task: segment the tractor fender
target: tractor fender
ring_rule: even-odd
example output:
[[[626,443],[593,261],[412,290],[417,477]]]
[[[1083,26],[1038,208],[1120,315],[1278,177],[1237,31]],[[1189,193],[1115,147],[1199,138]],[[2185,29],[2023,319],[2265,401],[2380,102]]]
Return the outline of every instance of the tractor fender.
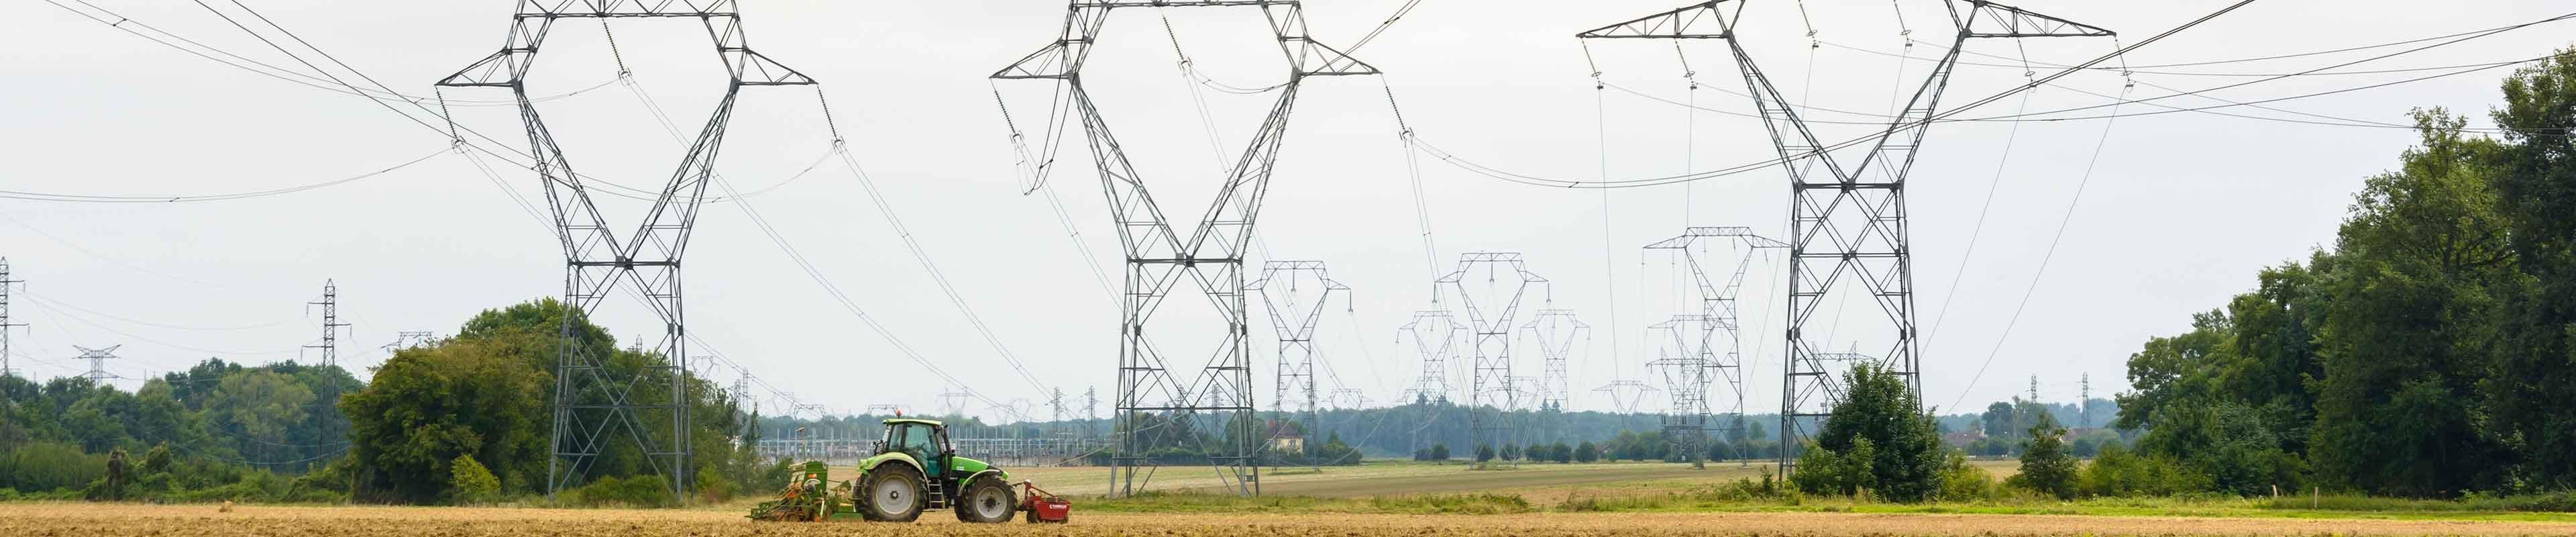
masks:
[[[1002,470],[997,468],[992,468],[974,473],[959,481],[960,489],[962,493],[966,484],[973,483],[975,479],[981,478],[990,475],[1008,486],[1009,482],[1008,474]]]
[[[927,479],[925,468],[920,462],[908,453],[895,452],[881,454],[864,459],[858,464],[859,473],[864,476],[873,471],[879,465],[892,462],[908,465],[917,473],[923,473]]]

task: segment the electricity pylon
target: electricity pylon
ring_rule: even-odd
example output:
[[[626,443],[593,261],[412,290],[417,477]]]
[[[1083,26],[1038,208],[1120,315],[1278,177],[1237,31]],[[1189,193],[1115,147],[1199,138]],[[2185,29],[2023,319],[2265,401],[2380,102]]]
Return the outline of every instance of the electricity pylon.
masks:
[[[1457,270],[1436,281],[1451,287],[1459,306],[1466,312],[1472,375],[1469,405],[1474,442],[1498,448],[1518,440],[1512,418],[1522,398],[1533,394],[1512,375],[1514,355],[1512,331],[1527,291],[1532,284],[1547,285],[1549,280],[1527,270],[1521,253],[1472,252],[1461,255]],[[1472,284],[1480,275],[1485,282],[1481,290]]]
[[[566,264],[563,319],[558,339],[547,495],[583,484],[591,465],[606,451],[611,428],[622,428],[641,449],[649,466],[659,475],[691,475],[690,402],[686,400],[689,372],[682,295],[681,261],[714,171],[715,160],[740,91],[747,86],[813,86],[816,81],[749,48],[734,0],[522,0],[515,11],[504,47],[438,82],[437,86],[507,88],[516,100],[534,162],[529,166],[541,179]],[[620,236],[594,203],[585,177],[576,172],[526,90],[525,81],[554,22],[570,18],[615,19],[648,18],[698,19],[704,26],[730,81],[708,119],[631,234]],[[604,365],[607,342],[585,342],[575,328],[622,282],[630,282],[666,326],[656,349],[664,363],[629,373],[610,372]],[[667,415],[669,434],[655,435],[643,425],[646,412]],[[686,499],[692,478],[669,479],[673,497]],[[668,390],[658,397],[636,391],[659,386]]]
[[[1337,291],[1347,294],[1349,288],[1330,278],[1324,262],[1308,260],[1266,261],[1261,279],[1246,286],[1244,290],[1260,294],[1271,321],[1278,346],[1275,385],[1274,410],[1284,415],[1293,410],[1309,436],[1320,431],[1319,400],[1314,377],[1316,359],[1320,353],[1313,340],[1323,312]],[[1311,455],[1313,443],[1309,442],[1306,454]]]
[[[1539,409],[1566,412],[1571,391],[1569,365],[1575,340],[1587,338],[1591,327],[1579,320],[1571,309],[1543,309],[1535,312],[1531,321],[1521,328],[1543,357],[1542,375],[1538,378]]]
[[[1442,310],[1421,310],[1414,313],[1411,321],[1400,327],[1399,338],[1412,340],[1422,372],[1411,388],[1406,389],[1405,397],[1412,402],[1430,404],[1447,402],[1451,391],[1448,367],[1449,360],[1457,356],[1457,345],[1466,329],[1450,312]]]
[[[1812,130],[1799,109],[1757,66],[1736,32],[1746,0],[1712,0],[1579,33],[1580,39],[1715,39],[1726,43],[1790,179],[1792,203],[1788,241],[1790,249],[1779,460],[1784,475],[1792,471],[1797,449],[1810,435],[1803,423],[1827,415],[1842,393],[1830,362],[1812,355],[1810,326],[1829,331],[1840,315],[1820,318],[1814,314],[1832,299],[1859,293],[1876,303],[1885,320],[1864,330],[1886,338],[1889,350],[1876,362],[1906,380],[1915,407],[1920,408],[1920,371],[1910,242],[1904,191],[1909,173],[1963,49],[1971,38],[2113,36],[2111,31],[1983,0],[1942,0],[1956,35],[1899,113],[1884,128],[1850,142],[1830,145]]]
[[[10,266],[6,257],[0,257],[0,377],[15,375],[17,371],[11,367],[10,328],[28,326],[23,323],[15,323],[11,321],[9,308],[10,288],[13,284],[23,283],[23,281],[10,278]]]
[[[1214,418],[1225,433],[1215,446],[1199,446],[1226,491],[1248,496],[1260,493],[1255,455],[1262,442],[1250,418],[1254,414],[1243,263],[1297,95],[1307,77],[1376,74],[1376,69],[1310,38],[1300,2],[1292,0],[1073,0],[1067,3],[1065,22],[1055,41],[990,75],[994,79],[1054,80],[1069,105],[1064,112],[1079,115],[1126,257],[1126,290],[1122,293],[1118,385],[1114,395],[1116,442],[1111,458],[1111,497],[1142,493],[1160,461],[1148,454],[1159,435],[1139,417],[1192,421]],[[1128,8],[1256,7],[1287,60],[1286,81],[1268,90],[1277,94],[1269,113],[1220,184],[1202,217],[1175,227],[1111,131],[1085,85],[1082,71],[1112,11]],[[1169,332],[1218,334],[1218,347],[1199,371],[1176,370],[1148,335],[1168,331],[1148,327],[1170,327]],[[1224,322],[1174,318],[1152,324],[1155,309],[1184,281],[1194,282]],[[1193,425],[1186,430],[1219,430]]]
[[[1697,299],[1695,313],[1679,314],[1648,328],[1657,333],[1657,356],[1647,366],[1664,380],[1672,402],[1665,413],[1663,428],[1666,438],[1680,445],[1695,468],[1704,467],[1701,461],[1711,433],[1741,426],[1746,405],[1739,300],[1744,282],[1758,249],[1788,247],[1785,243],[1759,236],[1746,227],[1689,227],[1682,235],[1644,246],[1647,250],[1672,252],[1688,275],[1688,295]],[[1736,262],[1731,275],[1722,281],[1711,278],[1703,259],[1710,256],[1712,243],[1725,245]],[[1734,400],[1722,409],[1712,403],[1708,392],[1713,384],[1722,382]]]
[[[339,330],[351,325],[337,321],[337,294],[335,281],[327,279],[322,296],[307,305],[320,306],[322,313],[322,335],[319,343],[305,346],[307,348],[316,349],[320,355],[319,364],[323,366],[336,366],[338,351],[336,340]]]

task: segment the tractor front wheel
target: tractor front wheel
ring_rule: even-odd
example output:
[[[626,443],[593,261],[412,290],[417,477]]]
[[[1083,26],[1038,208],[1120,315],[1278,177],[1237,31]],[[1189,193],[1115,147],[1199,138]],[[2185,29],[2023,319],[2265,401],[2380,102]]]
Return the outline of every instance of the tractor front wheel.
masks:
[[[885,522],[914,522],[923,511],[925,504],[923,479],[919,472],[906,465],[889,462],[869,473],[860,503],[862,514],[867,520]]]
[[[1008,523],[1019,506],[1017,497],[1001,480],[990,475],[974,478],[968,485],[956,505],[955,510],[960,521],[974,523]]]

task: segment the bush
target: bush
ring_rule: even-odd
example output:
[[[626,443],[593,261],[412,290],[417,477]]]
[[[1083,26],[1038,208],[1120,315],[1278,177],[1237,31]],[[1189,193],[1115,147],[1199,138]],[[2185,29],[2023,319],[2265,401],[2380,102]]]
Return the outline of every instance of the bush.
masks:
[[[86,454],[79,447],[70,444],[51,442],[33,442],[20,445],[7,451],[0,451],[0,486],[31,493],[83,488],[103,477],[106,469],[106,456]]]
[[[1574,457],[1576,461],[1586,463],[1592,463],[1600,459],[1598,446],[1589,441],[1583,441],[1575,447]]]
[[[2081,472],[2077,486],[2082,495],[2097,497],[2163,496],[2206,490],[2211,486],[2208,478],[2186,469],[2179,463],[2161,456],[2141,456],[2116,443],[2102,446],[2100,454]]]
[[[1877,485],[1872,467],[1877,452],[1874,445],[1868,438],[1854,438],[1848,453],[1839,453],[1810,442],[1796,463],[1795,471],[1790,475],[1790,481],[1795,487],[1808,494],[1847,496],[1858,494],[1861,490],[1873,488]]]
[[[1479,463],[1491,461],[1495,455],[1493,448],[1489,445],[1479,444],[1475,449],[1475,453],[1474,460]]]
[[[450,493],[452,501],[459,504],[473,504],[490,500],[499,490],[499,481],[489,470],[469,455],[460,455],[451,460]]]
[[[623,480],[613,477],[603,477],[574,491],[579,504],[593,507],[612,506],[660,508],[674,506],[669,481],[658,475],[640,475]]]
[[[1559,442],[1549,447],[1549,452],[1550,460],[1561,464],[1573,462],[1573,448],[1561,442]]]
[[[1449,448],[1443,443],[1434,443],[1430,453],[1432,460],[1439,461],[1445,461],[1451,459],[1451,453]]]
[[[1992,475],[1982,469],[1969,465],[1963,453],[1954,451],[1950,453],[1940,471],[1942,486],[1939,500],[1950,502],[1971,502],[1991,498],[1995,488],[1995,481]]]

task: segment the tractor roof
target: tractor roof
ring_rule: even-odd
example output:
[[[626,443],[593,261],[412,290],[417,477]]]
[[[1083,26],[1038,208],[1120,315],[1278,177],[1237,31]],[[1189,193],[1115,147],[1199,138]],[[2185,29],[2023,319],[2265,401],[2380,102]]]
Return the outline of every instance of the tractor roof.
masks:
[[[891,418],[884,420],[884,423],[890,425],[901,423],[915,423],[928,425],[936,427],[945,426],[942,422],[934,420],[911,418]]]

